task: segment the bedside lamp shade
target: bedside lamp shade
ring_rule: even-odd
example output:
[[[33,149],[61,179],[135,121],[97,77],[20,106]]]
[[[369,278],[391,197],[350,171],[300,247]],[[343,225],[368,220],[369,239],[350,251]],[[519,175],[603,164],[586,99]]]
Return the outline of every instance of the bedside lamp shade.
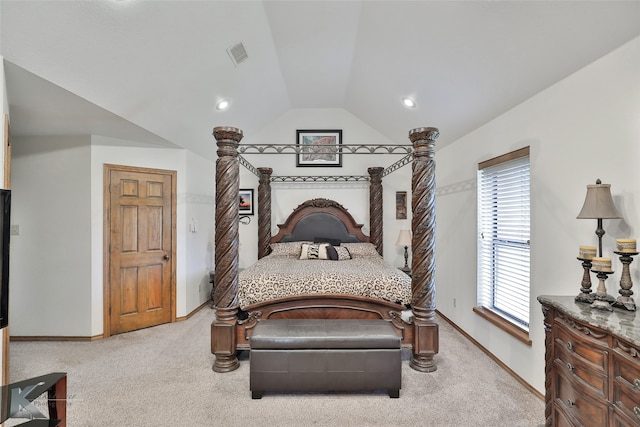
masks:
[[[613,201],[610,189],[611,185],[609,184],[601,184],[599,179],[595,185],[587,185],[587,192],[584,204],[580,212],[577,217],[577,219],[612,219],[621,218]]]
[[[576,219],[597,219],[597,228],[595,232],[599,240],[599,256],[602,257],[602,238],[605,233],[602,221],[604,219],[612,219],[621,218],[613,201],[610,190],[610,184],[602,184],[598,178],[595,185],[587,185],[587,192],[584,204]]]
[[[396,246],[411,246],[412,242],[411,234],[410,230],[401,230],[398,237],[396,244]]]

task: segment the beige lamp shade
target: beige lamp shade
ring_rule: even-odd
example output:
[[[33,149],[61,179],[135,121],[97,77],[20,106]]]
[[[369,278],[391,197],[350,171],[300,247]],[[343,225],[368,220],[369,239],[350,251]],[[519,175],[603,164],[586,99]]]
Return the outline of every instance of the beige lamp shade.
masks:
[[[610,190],[610,184],[601,184],[599,179],[595,185],[587,185],[587,192],[584,204],[580,212],[577,217],[577,219],[608,219],[621,218],[621,217],[613,201]]]
[[[398,237],[396,244],[398,246],[411,246],[412,242],[412,239],[410,230],[401,230]]]

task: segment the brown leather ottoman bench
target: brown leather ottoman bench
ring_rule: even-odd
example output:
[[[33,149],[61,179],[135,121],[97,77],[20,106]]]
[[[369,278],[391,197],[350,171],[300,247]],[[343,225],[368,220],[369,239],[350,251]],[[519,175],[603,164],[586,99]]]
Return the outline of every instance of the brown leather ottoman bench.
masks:
[[[330,320],[312,319],[280,319],[259,321],[250,338],[250,388],[253,399],[260,399],[264,391],[360,391],[387,390],[390,397],[398,399],[401,386],[401,353],[400,338],[390,323],[384,320],[334,319]]]

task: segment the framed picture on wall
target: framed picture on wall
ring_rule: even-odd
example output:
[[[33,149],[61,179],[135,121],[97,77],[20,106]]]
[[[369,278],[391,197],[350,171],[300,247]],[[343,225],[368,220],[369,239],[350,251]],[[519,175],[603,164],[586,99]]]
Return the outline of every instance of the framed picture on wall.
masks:
[[[396,219],[407,219],[407,191],[397,191],[396,194]]]
[[[254,189],[239,189],[239,215],[254,215]]]
[[[301,167],[342,167],[342,154],[341,150],[342,138],[342,130],[296,130],[296,145],[301,148],[299,153],[296,156],[296,166]]]

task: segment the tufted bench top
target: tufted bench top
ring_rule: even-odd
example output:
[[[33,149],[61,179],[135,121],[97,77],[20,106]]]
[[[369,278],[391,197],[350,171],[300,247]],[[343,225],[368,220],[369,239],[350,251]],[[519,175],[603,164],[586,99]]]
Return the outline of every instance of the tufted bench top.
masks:
[[[364,319],[276,319],[259,321],[250,338],[250,349],[395,349],[400,348],[401,341],[400,337],[389,322],[384,320]]]

